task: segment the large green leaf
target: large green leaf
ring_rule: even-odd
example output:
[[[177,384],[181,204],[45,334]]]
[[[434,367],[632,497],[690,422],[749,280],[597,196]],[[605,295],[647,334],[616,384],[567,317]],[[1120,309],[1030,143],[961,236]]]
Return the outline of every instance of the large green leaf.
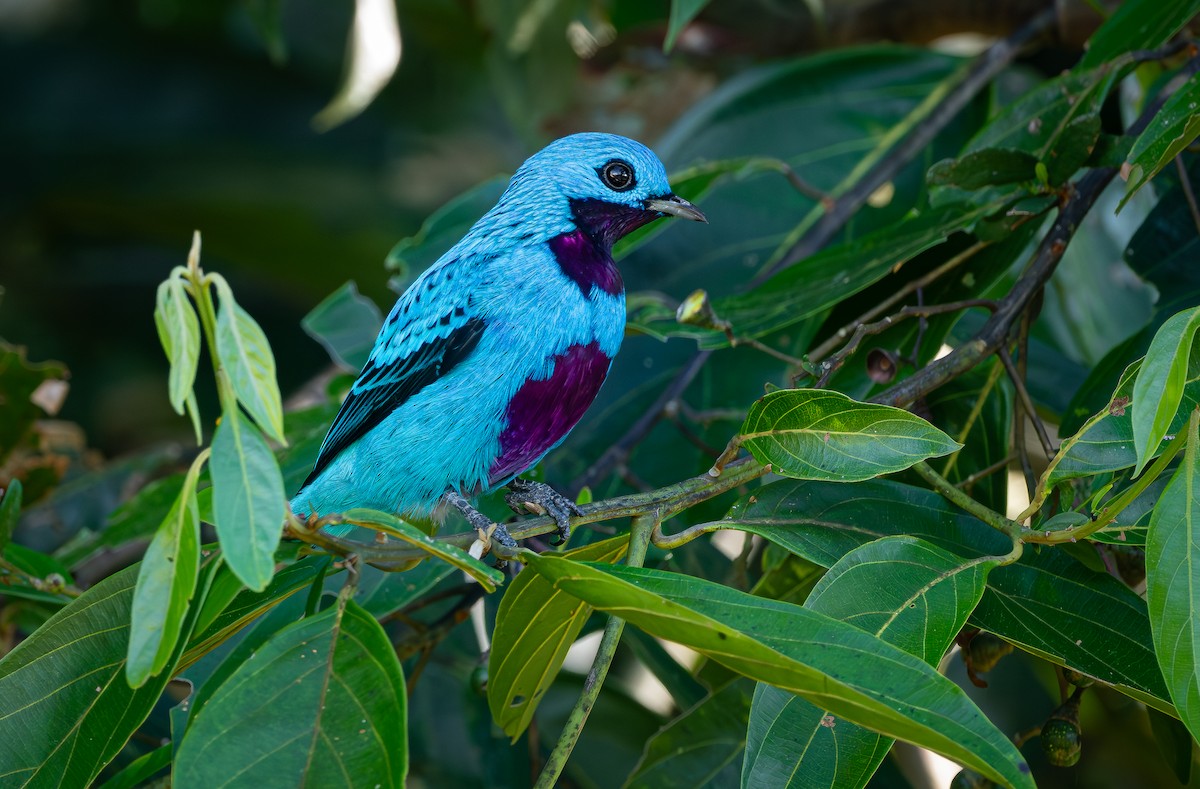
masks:
[[[268,340],[259,325],[235,300],[232,291],[223,279],[216,279],[220,300],[216,321],[216,337],[217,355],[239,401],[265,433],[278,442],[284,443],[282,402],[276,377],[276,365]],[[228,410],[233,404],[223,403],[223,407]]]
[[[1154,119],[1136,139],[1127,159],[1130,169],[1127,192],[1122,204],[1165,167],[1200,135],[1200,80],[1193,78],[1187,80],[1167,101]]]
[[[1195,737],[1200,737],[1200,410],[1192,412],[1184,458],[1154,509],[1146,542],[1147,599],[1156,655],[1180,718]]]
[[[148,547],[141,563],[131,610],[131,626],[126,671],[130,686],[139,687],[151,676],[159,673],[165,668],[175,649],[197,583],[200,563],[200,525],[195,489],[202,462],[193,462],[179,494]]]
[[[982,596],[988,573],[997,563],[992,559],[963,559],[916,537],[886,537],[856,548],[839,560],[815,586],[804,607],[858,626],[936,667]],[[750,719],[742,786],[860,788],[873,775],[893,741],[845,721],[834,721],[826,710],[776,687],[761,684],[756,691]]]
[[[1156,333],[1135,380],[1131,403],[1134,446],[1137,456],[1136,472],[1140,473],[1156,452],[1177,414],[1187,381],[1193,341],[1200,326],[1200,306],[1177,314],[1168,319]]]
[[[1154,660],[1145,603],[1137,594],[1108,574],[1090,570],[1059,549],[1028,550],[1018,563],[995,569],[989,576],[987,589],[970,622],[1048,660],[1096,678],[1163,711],[1173,712],[1166,689]],[[769,484],[733,507],[727,527],[754,532],[809,560],[828,567],[859,545],[887,535],[904,534],[918,536],[963,557],[1007,553],[1010,541],[975,518],[956,510],[931,491],[884,480],[874,480],[851,486],[786,480]]]
[[[333,361],[349,369],[357,371],[365,365],[382,324],[382,319],[378,306],[370,299],[360,294],[355,283],[350,280],[328,296],[302,319],[301,324],[306,333],[322,345],[329,354]]]
[[[904,410],[888,406],[857,402],[838,392],[808,389],[790,389],[771,392],[753,404],[741,429],[738,441],[762,463],[770,463],[775,473],[796,478],[848,482],[859,481],[902,470],[928,458],[948,454],[962,446],[927,421]]]
[[[106,578],[62,609],[0,661],[0,783],[6,786],[37,787],[88,786],[148,716],[169,680],[170,671],[164,671],[135,690],[125,680],[125,661],[129,641],[130,611],[138,569],[135,565]],[[192,620],[184,623],[183,634],[190,632]]]
[[[1154,49],[1167,41],[1200,11],[1200,3],[1195,0],[1126,0],[1097,30],[1089,40],[1087,50],[1080,63],[1079,68],[1091,68],[1124,53],[1141,49]]]
[[[626,789],[689,789],[694,786],[710,789],[735,789],[738,785],[739,764],[746,744],[746,727],[750,710],[749,682],[735,679],[716,690],[670,722],[646,743],[645,751],[635,770],[625,782]]]
[[[378,622],[347,597],[324,611],[280,630],[225,681],[191,721],[175,758],[174,781],[183,786],[225,787],[229,786],[402,787],[407,770],[406,696],[401,668],[390,642]]]
[[[1026,153],[1044,165],[1049,183],[1056,186],[1066,181],[1087,161],[1100,135],[1100,110],[1109,91],[1121,72],[1107,63],[1093,69],[1067,73],[1038,85],[1019,99],[1005,106],[968,144],[964,152],[968,155],[994,149]]]
[[[556,677],[569,648],[578,636],[592,609],[580,600],[558,589],[536,572],[526,571],[513,580],[500,603],[489,658],[488,681],[488,703],[494,720],[514,741],[527,728],[544,694]],[[562,555],[580,560],[615,561],[628,549],[629,535],[622,535],[575,549]]]
[[[213,438],[210,468],[213,484],[213,517],[225,561],[245,584],[255,590],[263,590],[270,581],[274,568],[274,551],[281,537],[286,502],[281,474],[274,456],[262,435],[252,423],[235,406],[224,413]]]
[[[683,644],[749,677],[787,689],[871,729],[929,748],[1010,786],[1032,786],[1029,769],[1015,748],[983,715],[958,687],[920,660],[852,626],[798,606],[762,599],[707,581],[655,570],[597,565],[544,556],[529,557],[530,565],[560,588],[602,610],[610,611],[652,634]]]

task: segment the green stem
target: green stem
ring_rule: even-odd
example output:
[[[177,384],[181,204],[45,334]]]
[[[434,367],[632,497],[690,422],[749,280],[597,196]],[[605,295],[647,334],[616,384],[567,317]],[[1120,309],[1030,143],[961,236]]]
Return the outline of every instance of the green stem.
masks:
[[[570,713],[554,749],[548,757],[534,789],[552,789],[556,784],[595,704],[616,652],[625,624],[624,620],[611,615],[606,624],[596,656],[586,679],[582,693]],[[656,511],[637,516],[632,521],[629,550],[625,564],[631,567],[643,566],[652,532],[657,529],[660,522],[660,512]]]
[[[1011,520],[978,502],[938,473],[927,462],[919,462],[912,468],[921,476],[941,495],[955,505],[1009,537],[1012,542],[1012,549],[1006,555],[994,557],[1003,566],[1017,561],[1022,556],[1024,544],[1022,539],[1023,531],[1019,523]]]
[[[188,285],[188,290],[196,304],[197,310],[208,347],[218,389],[219,399],[223,408],[230,404],[236,404],[236,397],[231,384],[221,364],[217,350],[216,333],[216,312],[208,279],[196,262],[196,266],[189,266],[185,275]]]

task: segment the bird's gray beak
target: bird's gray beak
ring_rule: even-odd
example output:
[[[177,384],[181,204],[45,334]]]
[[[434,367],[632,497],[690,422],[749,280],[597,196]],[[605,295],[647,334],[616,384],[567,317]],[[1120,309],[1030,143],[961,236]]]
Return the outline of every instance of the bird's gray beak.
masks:
[[[673,194],[671,194],[663,198],[654,198],[645,200],[645,209],[704,223],[708,223],[706,217],[696,206]]]

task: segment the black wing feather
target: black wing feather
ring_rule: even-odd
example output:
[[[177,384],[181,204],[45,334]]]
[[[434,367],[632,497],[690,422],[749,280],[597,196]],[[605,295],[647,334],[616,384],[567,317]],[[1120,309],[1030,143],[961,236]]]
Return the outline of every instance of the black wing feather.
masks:
[[[361,373],[355,387],[344,401],[322,445],[314,468],[301,487],[310,485],[338,454],[368,432],[416,393],[449,372],[473,351],[483,334],[485,323],[482,318],[472,318],[443,338],[437,338],[423,344],[408,356],[392,365],[381,367],[370,361]]]

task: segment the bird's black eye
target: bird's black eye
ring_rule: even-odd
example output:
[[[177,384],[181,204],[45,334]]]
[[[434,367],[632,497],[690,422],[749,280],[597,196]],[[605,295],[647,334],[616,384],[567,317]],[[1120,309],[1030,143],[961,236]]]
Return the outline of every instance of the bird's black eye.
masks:
[[[619,160],[613,160],[604,165],[599,171],[600,176],[605,185],[615,191],[626,191],[633,188],[636,183],[632,166],[626,162]]]

